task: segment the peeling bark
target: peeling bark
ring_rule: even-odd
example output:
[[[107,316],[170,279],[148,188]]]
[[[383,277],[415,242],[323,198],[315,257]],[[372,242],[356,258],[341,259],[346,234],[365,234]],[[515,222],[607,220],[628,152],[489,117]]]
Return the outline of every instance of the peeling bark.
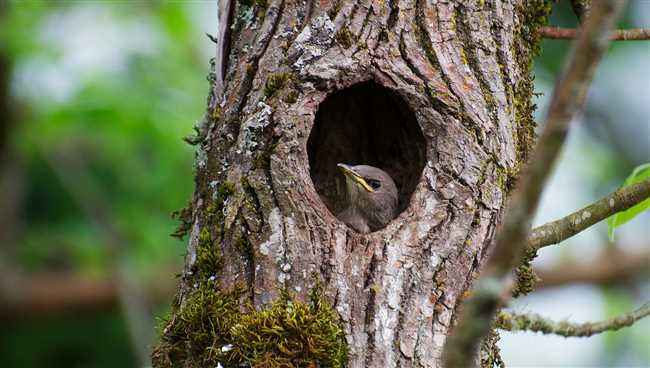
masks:
[[[196,165],[196,189],[192,205],[191,234],[174,319],[182,310],[188,294],[196,284],[197,251],[207,228],[213,249],[225,260],[216,277],[215,288],[227,289],[239,284],[247,290],[246,299],[260,311],[287,290],[299,300],[307,300],[316,279],[320,281],[329,302],[340,315],[349,348],[348,367],[438,367],[447,334],[454,323],[458,307],[490,249],[511,182],[525,158],[532,139],[532,120],[528,108],[531,95],[529,73],[532,42],[523,40],[536,26],[526,23],[528,6],[520,0],[467,2],[410,0],[374,1],[329,0],[309,1],[270,0],[266,5],[234,3],[229,38],[229,47],[219,45],[219,52],[228,62],[218,61],[218,68],[226,67],[223,87],[214,82]],[[365,81],[374,81],[400,96],[412,110],[426,141],[425,164],[404,211],[387,227],[371,234],[357,234],[333,216],[319,195],[311,178],[307,142],[320,104],[330,94]],[[225,184],[233,188],[227,197],[218,192]]]

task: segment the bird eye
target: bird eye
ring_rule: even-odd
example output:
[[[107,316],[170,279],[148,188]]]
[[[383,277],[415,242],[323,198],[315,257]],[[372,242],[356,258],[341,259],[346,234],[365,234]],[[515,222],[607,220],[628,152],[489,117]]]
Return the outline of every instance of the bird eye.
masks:
[[[381,185],[379,181],[377,180],[371,179],[367,179],[368,184],[374,189],[376,190],[376,189],[380,188]]]

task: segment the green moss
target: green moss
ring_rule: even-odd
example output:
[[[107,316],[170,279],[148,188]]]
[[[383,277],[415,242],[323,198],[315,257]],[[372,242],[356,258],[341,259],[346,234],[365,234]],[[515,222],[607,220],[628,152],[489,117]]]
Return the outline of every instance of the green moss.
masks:
[[[462,48],[460,48],[460,54],[461,60],[464,65],[469,65],[469,63],[468,58],[464,49]]]
[[[196,252],[196,267],[199,278],[199,280],[206,280],[220,271],[223,265],[223,257],[219,248],[215,246],[209,228],[204,227],[199,236],[197,249]]]
[[[249,6],[250,7],[254,5],[257,5],[262,8],[266,8],[268,5],[267,0],[239,0],[239,2],[243,5]]]
[[[271,74],[267,80],[265,84],[264,91],[264,95],[269,99],[277,90],[282,89],[290,78],[290,74],[285,72],[281,73]]]
[[[216,122],[220,120],[221,112],[221,107],[217,106],[213,111],[212,110],[211,117],[214,122]]]
[[[256,68],[253,63],[250,63],[246,65],[246,77],[250,79],[251,79],[255,76],[256,70]]]
[[[528,294],[533,291],[538,280],[538,278],[534,271],[530,261],[526,261],[515,269],[516,282],[512,292],[513,297],[517,297]]]
[[[235,288],[229,291],[212,290],[208,285],[203,285],[190,293],[181,311],[166,324],[160,344],[153,351],[153,366],[158,367],[195,366],[216,366],[219,362],[225,367],[237,367],[242,364],[258,367],[345,367],[347,355],[347,347],[343,330],[339,326],[339,317],[327,302],[319,286],[311,291],[309,304],[294,300],[287,292],[283,292],[280,298],[262,310],[257,310],[250,305],[242,307],[240,302],[245,294],[241,288]]]
[[[513,49],[513,53],[522,75],[521,79],[516,85],[514,91],[515,118],[516,122],[517,161],[520,165],[526,163],[535,140],[534,130],[536,125],[533,114],[536,107],[532,100],[534,89],[532,70],[534,58],[539,54],[541,38],[538,29],[547,24],[552,5],[550,0],[532,0],[525,3],[519,4],[516,10],[521,20],[517,29]],[[518,175],[518,169],[509,174]]]
[[[182,240],[189,231],[192,225],[192,205],[190,200],[185,207],[172,213],[171,216],[174,219],[178,219],[180,223],[179,224],[174,232],[170,236],[178,238]]]
[[[335,37],[335,38],[338,42],[340,44],[346,49],[350,48],[355,40],[356,40],[356,36],[351,32],[347,26],[343,26],[336,32]]]
[[[340,0],[336,0],[334,5],[328,12],[328,14],[329,18],[333,20],[341,9],[342,5],[342,1]]]
[[[288,92],[284,100],[286,103],[291,104],[295,103],[296,102],[298,97],[298,92],[295,90],[291,90],[293,91]]]
[[[275,142],[268,145],[263,151],[258,154],[253,163],[253,169],[263,169],[267,170],[270,168],[270,164],[271,156],[278,144],[279,143]]]

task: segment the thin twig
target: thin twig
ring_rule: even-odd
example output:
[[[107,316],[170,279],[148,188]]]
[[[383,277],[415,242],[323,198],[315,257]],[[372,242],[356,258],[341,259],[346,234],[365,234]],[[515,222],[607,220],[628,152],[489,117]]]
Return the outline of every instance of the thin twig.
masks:
[[[640,319],[650,315],[650,302],[646,304],[634,311],[613,318],[598,322],[574,323],[563,321],[558,322],[541,316],[537,314],[519,314],[502,311],[498,314],[495,323],[496,327],[509,331],[526,331],[541,332],[544,334],[554,334],[566,337],[589,337],[596,334],[608,331],[615,331],[630,326]]]
[[[650,40],[650,29],[637,28],[639,29],[625,29],[615,30],[610,33],[609,40],[615,41]],[[572,40],[577,38],[580,30],[575,28],[567,28],[547,26],[543,27],[540,27],[540,35],[545,38],[550,39]]]
[[[90,277],[88,275],[65,272],[47,271],[43,272],[18,273],[11,276],[11,284],[0,281],[0,320],[13,319],[23,317],[29,318],[38,315],[39,317],[64,313],[87,311],[94,311],[116,307],[120,307],[120,289],[115,278],[106,276]],[[171,267],[156,272],[156,276],[145,281],[143,287],[147,301],[157,303],[168,301],[172,297],[176,284]],[[3,273],[3,281],[8,277]]]
[[[512,283],[508,281],[510,273],[520,260],[527,243],[529,224],[538,204],[542,190],[565,140],[570,122],[574,116],[583,105],[587,91],[597,64],[608,45],[608,35],[612,29],[625,2],[614,0],[596,2],[593,6],[585,23],[584,31],[576,43],[563,73],[557,81],[542,133],[528,166],[520,178],[509,208],[497,237],[493,253],[479,279],[473,294],[463,307],[457,328],[448,339],[444,354],[445,367],[468,367],[474,364],[474,355],[482,338],[488,334],[493,319],[501,305],[509,299]]]
[[[634,251],[622,250],[619,245],[606,250],[595,259],[587,261],[578,260],[574,261],[562,262],[555,266],[543,268],[535,268],[535,273],[542,280],[536,284],[536,289],[567,285],[573,283],[585,283],[597,285],[604,285],[623,282],[637,278],[645,280],[650,269],[650,248],[646,247],[641,251]]]
[[[617,213],[632,207],[650,197],[650,178],[640,182],[620,189],[599,200],[598,201],[556,221],[550,222],[535,228],[531,232],[528,245],[531,250],[535,251],[541,248],[558,243],[569,238],[603,220]]]

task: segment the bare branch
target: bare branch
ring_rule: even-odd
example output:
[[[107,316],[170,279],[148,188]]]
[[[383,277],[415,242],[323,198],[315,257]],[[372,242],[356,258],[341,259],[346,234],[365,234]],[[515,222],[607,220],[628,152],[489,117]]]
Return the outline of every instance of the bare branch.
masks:
[[[610,34],[609,39],[613,41],[622,41],[645,40],[650,40],[650,29],[637,28],[639,29],[627,29],[615,30]],[[554,39],[571,40],[576,39],[580,30],[573,28],[567,28],[547,26],[544,27],[540,27],[540,33],[543,38]]]
[[[90,277],[83,275],[65,272],[41,272],[35,273],[3,275],[3,279],[0,285],[0,319],[26,315],[45,315],[77,311],[84,311],[120,307],[120,295],[118,282],[115,278],[107,277]],[[146,300],[158,303],[170,299],[176,284],[170,269],[165,269],[157,274],[155,278],[148,280],[143,288],[146,292]]]
[[[528,331],[541,332],[544,334],[554,334],[566,337],[589,337],[596,334],[608,331],[615,331],[632,325],[637,321],[649,315],[650,315],[650,302],[646,304],[634,311],[604,321],[592,323],[572,323],[565,321],[558,322],[543,317],[537,314],[518,314],[501,311],[497,317],[495,323],[498,328],[509,331]]]
[[[532,230],[529,240],[529,247],[535,251],[543,247],[556,244],[571,237],[618,212],[628,209],[650,197],[650,178],[643,181],[620,189],[599,200],[596,202],[558,220],[537,227]]]
[[[635,277],[642,277],[650,271],[650,249],[647,248],[642,251],[625,251],[618,247],[610,248],[601,255],[595,259],[587,262],[565,262],[551,268],[536,268],[535,272],[541,280],[536,286],[537,289],[566,285],[572,283],[585,283],[602,285],[629,280]]]
[[[511,204],[497,237],[493,253],[479,279],[474,293],[466,303],[454,334],[449,338],[445,350],[445,367],[468,367],[474,365],[474,356],[480,341],[490,330],[491,322],[500,306],[509,298],[511,285],[509,281],[510,272],[519,262],[527,243],[529,224],[538,204],[542,190],[566,137],[571,119],[582,106],[596,66],[609,43],[607,37],[614,25],[625,2],[613,0],[600,1],[593,5],[580,38],[576,43],[563,73],[557,81],[540,140],[527,167],[521,177],[511,200]]]

